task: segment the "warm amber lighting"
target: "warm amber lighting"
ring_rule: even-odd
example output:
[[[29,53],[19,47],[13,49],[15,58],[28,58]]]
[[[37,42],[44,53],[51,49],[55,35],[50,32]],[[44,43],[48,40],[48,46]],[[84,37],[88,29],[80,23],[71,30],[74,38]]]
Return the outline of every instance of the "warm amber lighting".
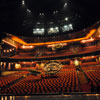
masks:
[[[5,53],[6,51],[7,50],[2,51]]]
[[[97,33],[100,34],[100,26],[97,30]]]
[[[12,100],[12,96],[10,96],[10,100]]]
[[[21,65],[16,63],[15,65],[15,69],[17,69],[21,68]]]
[[[12,39],[13,40],[24,45],[26,45],[28,44],[21,39],[15,36],[13,36]]]
[[[9,52],[9,50],[6,51]]]
[[[1,62],[0,64],[2,67],[3,62]]]
[[[7,100],[7,96],[5,96],[5,100]]]
[[[17,48],[17,46],[11,43],[10,42],[3,39],[2,41],[16,48]]]
[[[33,46],[26,46],[24,45],[20,48],[25,49],[31,49],[35,47]]]
[[[10,53],[12,50],[13,49],[10,49]]]
[[[83,40],[80,42],[82,43],[92,42],[96,39],[92,38],[89,38],[91,39]]]
[[[23,64],[26,64],[26,62],[23,62]]]
[[[75,66],[79,66],[80,64],[80,62],[76,59],[75,58],[74,64]]]
[[[2,95],[1,100],[4,100]]]
[[[58,45],[65,46],[68,44],[66,43],[58,43],[60,44],[55,44],[47,45],[47,47],[54,47]]]
[[[81,58],[83,59],[90,59],[98,57],[96,56],[88,56],[86,57]]]
[[[33,46],[42,45],[48,45],[53,44],[66,43],[79,41],[88,39],[89,38],[95,33],[96,29],[94,29],[90,30],[90,31],[87,35],[86,37],[79,38],[70,40],[66,40],[60,41],[51,42],[39,43],[27,43],[21,39],[15,36],[12,36],[12,40],[13,40],[21,44],[28,46],[33,45]]]

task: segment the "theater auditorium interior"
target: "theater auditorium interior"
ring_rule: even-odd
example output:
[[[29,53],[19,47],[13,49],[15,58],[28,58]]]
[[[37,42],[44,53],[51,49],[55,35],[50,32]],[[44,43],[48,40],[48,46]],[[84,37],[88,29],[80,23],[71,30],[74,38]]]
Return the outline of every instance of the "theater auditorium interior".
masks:
[[[51,99],[60,100],[66,100],[64,99],[73,100],[100,100],[100,41],[100,0],[0,0],[0,100],[31,100],[35,99],[39,100],[43,99],[46,100],[53,100]]]

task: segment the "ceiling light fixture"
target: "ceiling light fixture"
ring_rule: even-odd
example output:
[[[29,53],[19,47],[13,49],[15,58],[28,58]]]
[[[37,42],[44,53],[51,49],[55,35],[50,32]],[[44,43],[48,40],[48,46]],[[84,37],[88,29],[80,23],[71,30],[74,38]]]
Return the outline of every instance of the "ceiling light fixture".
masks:
[[[67,3],[65,3],[64,6],[65,8],[67,5]]]

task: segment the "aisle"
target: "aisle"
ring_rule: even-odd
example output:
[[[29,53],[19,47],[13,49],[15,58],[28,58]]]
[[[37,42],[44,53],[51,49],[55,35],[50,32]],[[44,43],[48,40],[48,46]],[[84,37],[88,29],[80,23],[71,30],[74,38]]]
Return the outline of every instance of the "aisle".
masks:
[[[80,86],[81,92],[91,92],[91,87],[89,83],[88,85],[88,80],[87,79],[82,71],[78,71],[78,75],[80,83]]]

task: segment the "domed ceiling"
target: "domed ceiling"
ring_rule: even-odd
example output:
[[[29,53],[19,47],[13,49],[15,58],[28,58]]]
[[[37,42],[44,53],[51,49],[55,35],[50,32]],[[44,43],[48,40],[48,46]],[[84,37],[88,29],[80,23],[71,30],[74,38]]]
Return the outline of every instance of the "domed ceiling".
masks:
[[[97,22],[100,18],[100,1],[98,0],[0,0],[0,31],[1,33],[4,32],[12,34],[19,36],[29,37],[36,36],[48,36],[61,35],[69,33],[73,33],[81,30],[85,28],[89,27]]]

